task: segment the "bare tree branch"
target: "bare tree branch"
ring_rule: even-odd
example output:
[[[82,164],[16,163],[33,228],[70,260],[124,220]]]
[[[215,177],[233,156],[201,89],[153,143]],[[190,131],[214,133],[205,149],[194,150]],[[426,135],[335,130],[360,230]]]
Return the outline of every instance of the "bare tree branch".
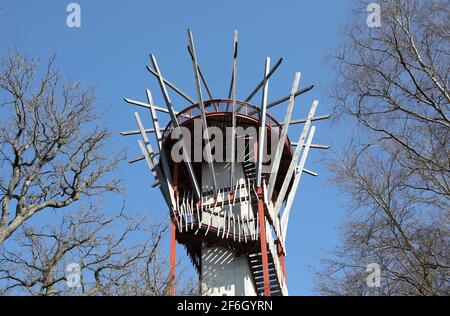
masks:
[[[450,13],[447,1],[395,0],[383,0],[381,4],[382,27],[369,28],[354,19],[346,27],[342,45],[331,59],[338,77],[332,95],[336,101],[336,112],[343,113],[346,126],[355,126],[360,143],[353,142],[330,162],[329,169],[333,174],[333,181],[349,199],[349,217],[342,229],[342,245],[320,260],[323,269],[316,269],[316,289],[323,294],[342,295],[449,295],[448,277],[450,265],[448,224],[450,192],[449,182],[450,168],[449,136],[450,126],[450,102],[448,89],[450,40]],[[370,288],[364,283],[368,274],[365,270],[368,263],[378,263],[382,270],[382,282],[380,288]],[[364,22],[367,2],[361,1],[355,6],[354,17]]]
[[[149,224],[145,217],[137,216],[127,217],[123,208],[117,215],[107,216],[101,212],[99,205],[91,205],[75,213],[68,212],[57,224],[48,225],[38,230],[25,224],[22,234],[17,234],[11,247],[3,247],[0,253],[0,294],[65,295],[169,295],[169,281],[167,260],[162,248],[161,241],[167,230],[168,225],[155,222]],[[196,286],[192,284],[181,282],[177,292],[181,294],[193,294]],[[79,286],[73,282],[74,287],[69,287],[70,273],[79,273]],[[66,271],[71,262],[78,264],[80,271]],[[184,271],[180,264],[177,278],[181,279]],[[145,238],[135,236],[144,234]],[[141,244],[135,240],[144,240]]]
[[[95,97],[93,88],[84,88],[81,83],[64,79],[55,67],[55,55],[49,59],[44,69],[40,69],[36,60],[23,55],[16,49],[12,49],[2,60],[0,66],[0,112],[2,119],[0,123],[0,197],[1,204],[0,223],[0,244],[37,212],[50,208],[65,208],[83,196],[95,195],[107,191],[119,191],[118,180],[107,180],[105,176],[114,170],[120,158],[109,158],[102,150],[110,135],[108,130],[97,125],[101,117],[95,112]]]

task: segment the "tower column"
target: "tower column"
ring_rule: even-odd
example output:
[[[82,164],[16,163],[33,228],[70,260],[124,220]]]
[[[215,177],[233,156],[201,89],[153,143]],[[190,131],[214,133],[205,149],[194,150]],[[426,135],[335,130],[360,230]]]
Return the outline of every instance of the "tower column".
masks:
[[[280,263],[282,271],[284,277],[286,277],[286,272],[284,256],[284,250],[282,246],[280,241],[278,241],[277,244],[278,255],[280,260]]]
[[[177,229],[174,217],[171,217],[171,224],[170,247],[170,260],[169,265],[170,263],[169,274],[169,285],[170,283],[169,293],[170,297],[175,295],[175,284],[176,262],[176,229]],[[173,187],[175,196],[178,197],[178,164],[175,162],[173,172]],[[173,216],[177,216],[174,213]]]
[[[260,237],[261,253],[263,273],[264,291],[264,296],[270,296],[269,278],[268,265],[268,261],[267,248],[265,219],[264,208],[264,203],[262,193],[262,189],[260,186],[258,189],[258,194],[259,198],[258,203],[258,212],[260,231]]]
[[[170,247],[170,264],[169,277],[170,285],[169,294],[170,296],[174,296],[175,292],[175,280],[176,252],[176,224],[172,218],[171,224],[171,228]]]

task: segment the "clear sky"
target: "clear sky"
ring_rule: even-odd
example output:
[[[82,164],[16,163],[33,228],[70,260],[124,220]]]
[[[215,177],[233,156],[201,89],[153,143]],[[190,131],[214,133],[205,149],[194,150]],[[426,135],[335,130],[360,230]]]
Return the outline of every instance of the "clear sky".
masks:
[[[0,21],[0,55],[13,44],[32,55],[44,59],[56,51],[60,68],[65,75],[97,87],[99,109],[107,109],[105,122],[115,134],[108,149],[112,154],[121,148],[127,148],[129,158],[140,155],[135,137],[124,138],[118,134],[121,130],[136,129],[133,112],[139,110],[146,126],[151,126],[148,113],[125,103],[123,97],[145,101],[145,88],[152,89],[156,105],[164,105],[156,80],[146,70],[144,66],[150,64],[148,53],[156,54],[162,74],[192,96],[196,96],[192,66],[186,48],[187,42],[186,29],[191,28],[194,34],[198,59],[214,95],[219,98],[226,98],[232,67],[233,31],[239,30],[239,52],[237,88],[238,99],[246,97],[262,77],[265,57],[270,56],[273,64],[281,56],[284,62],[270,80],[269,91],[269,102],[289,94],[296,70],[301,72],[300,88],[315,83],[315,88],[306,95],[298,97],[292,119],[305,117],[313,100],[320,100],[317,115],[328,114],[332,105],[326,94],[325,86],[333,83],[334,73],[324,64],[324,56],[338,43],[340,26],[345,22],[349,0],[275,1],[210,1],[115,1],[85,0],[75,1],[81,5],[81,28],[67,28],[66,23],[66,7],[71,1],[56,0],[36,1],[12,0],[0,2],[5,11]],[[313,258],[322,254],[324,250],[336,244],[338,239],[337,227],[343,219],[343,200],[329,184],[323,160],[329,155],[320,150],[311,150],[306,167],[319,173],[320,177],[303,176],[290,218],[287,240],[287,279],[290,295],[311,295],[313,284],[309,266],[317,266],[317,261]],[[144,162],[131,165],[122,163],[117,175],[124,179],[123,185],[127,188],[126,203],[128,209],[148,212],[162,219],[168,213],[159,191],[149,187],[153,181]],[[317,122],[315,143],[338,144],[339,130],[329,122]],[[282,121],[285,105],[268,111]],[[302,127],[290,127],[290,139],[297,139]],[[172,94],[177,110],[188,104]],[[112,199],[108,202],[109,208],[120,207],[120,201]],[[259,105],[260,96],[253,100]],[[179,255],[186,253],[180,249]]]

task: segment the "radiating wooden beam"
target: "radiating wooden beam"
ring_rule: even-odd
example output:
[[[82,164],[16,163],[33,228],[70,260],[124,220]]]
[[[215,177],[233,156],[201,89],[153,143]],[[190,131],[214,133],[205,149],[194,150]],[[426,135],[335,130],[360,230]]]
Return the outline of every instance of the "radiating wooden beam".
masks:
[[[268,109],[273,107],[277,105],[290,99],[290,95],[284,97],[270,103],[267,106]],[[312,89],[313,89],[314,85],[312,85],[310,86],[300,90],[295,93],[294,97],[296,97],[309,91]]]
[[[177,87],[175,85],[164,78],[161,78],[158,74],[158,72],[152,69],[151,67],[147,66],[146,65],[147,70],[152,74],[159,80],[161,80],[174,91],[186,100],[192,104],[195,104],[195,101],[189,96],[187,94]]]
[[[317,116],[311,119],[311,121],[317,121],[324,120],[330,118],[330,115],[319,115],[321,116]],[[292,120],[291,120],[289,124],[292,125],[297,124],[301,124],[306,122],[307,120],[307,118],[302,118],[304,119]],[[280,124],[283,125],[284,123],[284,122]]]
[[[158,180],[156,181],[152,184],[151,185],[152,188],[155,188],[160,186],[160,184]]]
[[[128,98],[124,98],[124,99],[127,103],[150,109],[150,105],[147,103],[130,99]],[[168,108],[164,108],[154,105],[154,107],[157,111],[167,113],[169,113],[170,112],[166,109]],[[184,117],[189,118],[191,117],[187,114],[185,113],[181,115]],[[180,112],[174,111],[174,112],[177,116],[179,113]]]
[[[258,84],[255,88],[249,95],[245,100],[245,102],[249,102],[263,86],[264,85],[264,81],[269,79],[271,76],[280,65],[282,62],[283,58],[280,58],[275,65],[271,68],[269,72]]]
[[[316,127],[312,125],[308,138],[305,149],[302,154],[301,160],[297,168],[297,172],[294,178],[294,181],[286,203],[286,205],[281,218],[281,224],[283,244],[286,236],[287,228],[291,209],[294,197],[295,197],[296,193],[301,177],[308,154],[309,148],[313,139]]]
[[[200,75],[200,77],[206,90],[209,97],[212,101],[214,99],[213,95],[208,85],[204,75],[200,67],[197,62],[198,71]],[[189,53],[191,57],[192,60],[193,58],[193,54],[189,45],[187,47]]]
[[[172,175],[169,167],[169,163],[162,139],[161,131],[154,103],[153,102],[153,98],[150,90],[146,88],[146,94],[148,103],[150,106],[150,114],[155,132],[157,144],[159,152],[159,160],[164,177],[168,187],[170,188],[170,195],[174,194],[172,187],[173,187]]]
[[[262,168],[262,164],[264,148],[263,149],[265,138],[265,122],[267,102],[268,92],[268,80],[264,79],[262,98],[261,105],[259,125],[258,149],[257,168],[257,187],[261,187]],[[270,59],[271,58],[267,57],[265,63],[265,67],[264,78],[266,78],[269,71],[270,65]]]
[[[161,130],[157,116],[156,109],[156,108],[153,102],[153,98],[150,90],[146,88],[146,94],[148,102],[150,106],[150,112],[155,133],[159,151],[161,152],[162,148],[162,137]]]
[[[124,98],[125,102],[135,105],[147,108],[150,108],[150,105],[147,103],[142,102],[127,98]],[[167,109],[161,107],[155,106],[155,109],[161,112],[168,113],[169,113]],[[176,114],[178,114],[177,112]]]
[[[203,97],[200,80],[200,75],[199,70],[193,37],[192,33],[190,29],[187,30],[190,50],[192,54],[192,60],[194,71],[194,75],[196,84],[196,88],[198,96],[198,102],[201,112],[202,126],[205,143],[206,158],[211,175],[214,189],[214,194],[216,194],[218,190],[215,171],[214,166],[211,149],[210,142],[210,137],[207,124],[206,113],[203,101]]]
[[[172,102],[168,93],[165,82],[162,77],[156,59],[154,55],[150,55],[151,60],[155,69],[159,83],[166,105],[169,111],[174,128],[178,128],[180,127],[175,113],[173,107]],[[191,182],[196,198],[200,198],[201,195],[200,190],[191,161],[189,155],[190,151],[183,139],[181,139],[182,148],[183,154],[183,158],[188,174],[188,176]]]
[[[154,178],[158,181],[160,180],[158,175],[159,171],[156,171],[158,168],[150,157],[145,146],[140,139],[138,139],[138,143],[141,150],[144,156],[149,168],[153,174]],[[160,190],[165,200],[168,207],[171,208],[173,207],[173,204],[169,195],[167,188],[162,185],[161,184],[160,189]]]
[[[238,33],[235,29],[234,36],[234,52],[233,61],[232,82],[231,86],[232,106],[232,118],[231,141],[231,154],[230,159],[231,157],[230,166],[230,187],[234,188],[235,169],[236,151],[235,145],[236,139],[236,130],[237,110],[236,105],[237,97],[236,93],[237,87],[237,74],[238,52]]]
[[[310,148],[321,149],[328,149],[332,146],[327,145],[317,144],[312,144],[311,143]],[[291,144],[292,146],[296,146],[299,144],[296,142],[292,142]],[[303,144],[303,147],[305,147],[305,144]]]
[[[319,174],[315,172],[305,168],[303,168],[302,172],[306,173],[307,174],[311,175],[315,177],[319,176]]]
[[[153,169],[157,176],[157,180],[159,181],[161,188],[168,193],[166,193],[170,199],[172,208],[175,204],[174,194],[171,180],[169,180],[163,170],[161,170],[160,166],[157,162],[155,158],[155,154],[154,153],[147,135],[138,112],[134,113],[140,132],[141,130],[141,136],[150,159],[153,164]],[[143,153],[145,158],[146,153],[144,151]]]
[[[137,135],[141,133],[139,130],[132,130],[128,131],[123,131],[119,133],[123,136]],[[155,129],[151,128],[147,128],[143,131],[145,131],[145,133],[154,133],[155,131]],[[165,130],[160,128],[160,131],[164,131]]]
[[[290,163],[284,179],[275,204],[275,209],[278,213],[280,211],[282,202],[283,202],[288,188],[292,178],[299,159],[300,158],[300,154],[303,148],[303,144],[305,140],[311,124],[311,120],[317,108],[318,102],[319,101],[315,100],[312,105],[308,117],[308,119],[303,129],[298,142],[300,144],[296,148],[292,159]]]
[[[236,78],[235,69],[237,64],[238,54],[238,34],[237,30],[235,30],[234,34],[234,38],[233,57],[233,69],[230,84],[228,95],[228,99],[231,99],[233,91],[233,86],[235,86],[234,82]],[[228,105],[230,104],[227,104],[226,111],[228,111]]]
[[[132,164],[133,163],[144,160],[145,158],[145,156],[141,155],[143,156],[139,156],[128,160],[128,163]]]
[[[275,101],[267,104],[267,109],[269,109],[273,107],[290,99],[290,95],[288,96],[286,96]],[[312,85],[308,87],[300,90],[295,93],[294,97],[296,97],[302,94],[311,90],[314,86]],[[257,111],[253,111],[249,113],[248,112],[248,116],[251,116],[258,112]]]
[[[271,167],[270,178],[268,189],[268,196],[271,201],[273,193],[275,186],[277,177],[280,163],[286,140],[290,121],[295,101],[295,93],[297,92],[300,78],[300,72],[297,72],[292,86],[289,102],[286,112],[284,120],[285,124],[283,126],[279,137],[277,146],[272,165]]]

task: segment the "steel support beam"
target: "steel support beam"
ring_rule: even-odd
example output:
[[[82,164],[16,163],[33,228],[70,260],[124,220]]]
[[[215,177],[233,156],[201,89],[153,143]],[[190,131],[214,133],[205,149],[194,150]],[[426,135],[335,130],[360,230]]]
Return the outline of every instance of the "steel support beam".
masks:
[[[280,259],[280,263],[283,275],[286,280],[286,274],[285,261],[284,259],[285,255],[283,247],[280,240],[278,240],[277,243],[277,247],[278,255]]]
[[[170,284],[169,295],[174,297],[175,293],[175,285],[176,263],[176,224],[172,218],[171,223],[171,227],[170,248],[170,261],[169,280]]]
[[[170,297],[175,295],[175,285],[176,263],[176,224],[174,218],[171,218],[171,224],[170,247],[170,258],[169,265],[170,263],[169,272],[169,285],[170,283],[169,293]],[[173,176],[174,182],[173,181],[174,187],[174,191],[178,199],[179,192],[178,191],[178,164],[174,164]],[[175,212],[173,212],[173,216],[176,216]],[[176,205],[173,206],[176,207]]]
[[[264,208],[264,200],[262,194],[262,188],[258,186],[258,193],[259,197],[258,204],[258,215],[259,219],[260,237],[260,242],[262,262],[263,273],[264,291],[264,296],[270,296],[269,276],[268,265],[268,253],[266,235],[266,224]]]

